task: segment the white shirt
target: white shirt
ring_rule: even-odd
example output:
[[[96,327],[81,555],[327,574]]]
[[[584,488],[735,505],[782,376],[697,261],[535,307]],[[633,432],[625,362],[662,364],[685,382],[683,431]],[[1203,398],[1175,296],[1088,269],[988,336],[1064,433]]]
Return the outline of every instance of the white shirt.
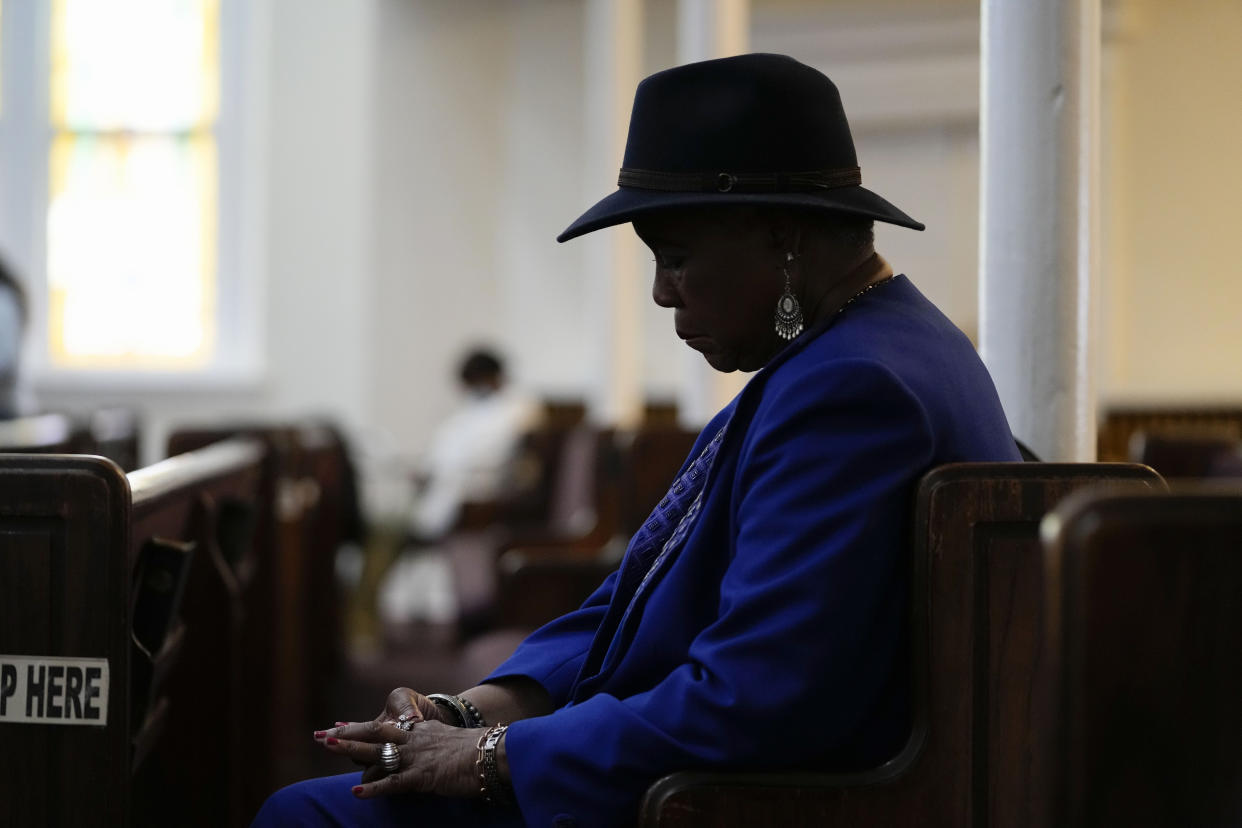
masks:
[[[440,425],[433,436],[426,463],[429,481],[425,490],[417,500],[411,518],[411,531],[424,537],[440,537],[451,529],[464,502],[493,499],[499,494],[510,468],[520,437],[537,423],[541,413],[540,404],[525,396],[505,388],[487,395],[471,397],[464,407]]]

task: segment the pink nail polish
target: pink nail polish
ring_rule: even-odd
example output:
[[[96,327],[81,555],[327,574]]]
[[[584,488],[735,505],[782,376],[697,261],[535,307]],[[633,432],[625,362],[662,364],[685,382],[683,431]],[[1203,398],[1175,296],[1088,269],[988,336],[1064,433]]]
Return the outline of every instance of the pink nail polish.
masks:
[[[357,796],[361,794],[363,790],[363,786],[354,786],[352,789],[352,793]]]
[[[327,737],[325,741],[327,745],[334,745],[338,744],[339,740],[335,737]]]
[[[326,735],[326,731],[315,731],[313,735],[315,739],[323,739]]]
[[[338,721],[334,723],[336,727],[341,727],[346,726],[350,724],[349,722],[339,721]]]

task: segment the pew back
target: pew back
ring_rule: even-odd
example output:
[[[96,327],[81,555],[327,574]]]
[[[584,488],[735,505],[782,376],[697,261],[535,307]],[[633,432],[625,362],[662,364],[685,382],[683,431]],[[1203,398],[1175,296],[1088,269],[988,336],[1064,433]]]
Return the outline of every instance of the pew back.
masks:
[[[93,824],[124,825],[130,806],[129,629],[129,593],[131,566],[128,554],[130,491],[123,473],[111,463],[93,456],[0,454],[0,662],[0,695],[0,732],[15,749],[0,751],[0,775],[9,793],[0,798],[0,824],[63,826]],[[60,692],[50,694],[48,671],[75,667],[89,684],[80,689],[81,704],[65,711]],[[76,780],[74,796],[67,795],[68,780]]]
[[[1047,824],[1047,793],[1050,785],[1043,715],[1049,704],[1042,632],[1043,580],[1038,528],[1040,520],[1063,496],[1086,486],[1123,482],[1164,485],[1149,468],[1127,464],[956,464],[935,469],[922,480],[915,505],[911,596],[913,727],[910,740],[898,756],[877,769],[853,774],[681,772],[664,778],[648,789],[639,818],[642,826],[951,826],[974,825],[1034,826]]]
[[[1242,737],[1242,559],[1242,488],[1229,491],[1202,488],[1170,495],[1141,493],[1074,498],[1061,505],[1046,523],[1048,581],[1051,592],[1060,598],[1049,617],[1050,659],[1057,664],[1058,806],[1055,825],[1066,826],[1179,825],[1218,826],[1242,824],[1242,758],[1237,749]]]
[[[179,429],[169,436],[168,452],[173,455],[241,436],[261,442],[267,448],[264,498],[274,504],[255,529],[260,547],[268,553],[256,559],[252,585],[242,602],[251,631],[243,657],[247,684],[247,702],[240,714],[244,730],[268,751],[248,757],[243,780],[243,810],[252,814],[272,790],[311,774],[304,733],[316,722],[328,721],[325,695],[330,677],[343,659],[341,605],[334,573],[336,551],[343,537],[360,533],[356,491],[345,441],[334,428],[312,423],[293,425],[239,423],[220,427]]]
[[[160,824],[170,813],[147,806],[174,792],[151,787],[175,780],[184,794],[189,776],[196,778],[192,792],[217,782],[203,769],[228,766],[226,726],[212,716],[237,704],[229,664],[235,645],[235,594],[253,552],[238,525],[242,512],[255,508],[263,451],[259,444],[235,441],[126,475],[103,458],[74,455],[0,455],[0,677],[11,664],[19,681],[9,687],[11,706],[0,719],[0,731],[22,749],[0,751],[0,776],[14,794],[0,798],[0,825]],[[234,818],[235,789],[225,771],[198,824],[224,824]],[[160,739],[170,725],[178,730],[177,745]],[[193,742],[201,730],[206,741]]]

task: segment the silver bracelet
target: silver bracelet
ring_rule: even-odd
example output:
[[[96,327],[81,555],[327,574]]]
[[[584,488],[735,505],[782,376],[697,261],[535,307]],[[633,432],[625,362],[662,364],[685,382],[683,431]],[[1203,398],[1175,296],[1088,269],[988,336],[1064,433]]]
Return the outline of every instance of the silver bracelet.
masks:
[[[508,728],[507,724],[501,723],[492,727],[481,736],[476,745],[479,751],[479,756],[475,763],[480,785],[480,794],[488,803],[499,806],[508,806],[514,803],[513,791],[501,778],[495,750]]]
[[[458,698],[447,694],[434,693],[426,696],[438,706],[451,711],[457,720],[456,726],[461,727],[466,727],[469,720],[467,710]]]

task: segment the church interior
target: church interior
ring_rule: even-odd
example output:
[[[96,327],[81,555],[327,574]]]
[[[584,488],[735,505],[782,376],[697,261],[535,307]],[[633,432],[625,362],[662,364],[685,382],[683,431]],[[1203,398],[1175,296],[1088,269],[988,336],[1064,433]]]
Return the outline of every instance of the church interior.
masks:
[[[1212,0],[0,0],[0,270],[0,301],[0,326],[0,533],[0,733],[22,749],[0,752],[0,825],[246,825],[269,793],[290,782],[352,768],[311,743],[311,730],[375,716],[392,687],[458,694],[492,671],[533,629],[578,606],[617,565],[709,422],[753,375],[715,372],[677,337],[669,309],[652,302],[653,257],[626,224],[559,245],[555,237],[616,182],[637,82],[667,67],[752,51],[790,55],[834,80],[847,114],[864,182],[926,224],[925,232],[877,224],[874,247],[976,344],[1028,462],[928,470],[912,503],[912,737],[899,755],[863,773],[674,773],[647,789],[638,825],[1235,825],[1242,821],[1242,713],[1242,279],[1231,241],[1242,222],[1242,2]],[[472,494],[464,482],[434,516],[437,466],[495,440],[495,470]]]

